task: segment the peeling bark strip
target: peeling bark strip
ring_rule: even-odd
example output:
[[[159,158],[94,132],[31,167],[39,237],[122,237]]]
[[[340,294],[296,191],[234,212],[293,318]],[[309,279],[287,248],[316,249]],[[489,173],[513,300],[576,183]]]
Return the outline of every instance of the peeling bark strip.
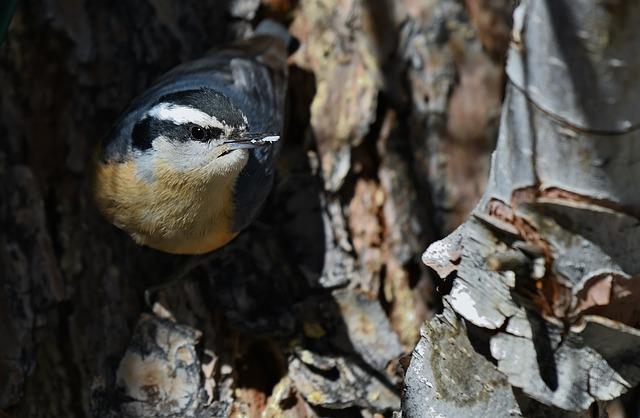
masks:
[[[563,410],[586,411],[597,402],[615,399],[640,382],[640,263],[638,257],[640,203],[636,185],[640,167],[640,138],[637,131],[640,88],[636,78],[640,70],[640,58],[628,48],[639,41],[640,4],[633,2],[605,2],[593,0],[550,0],[546,1],[523,1],[515,12],[513,42],[509,53],[507,98],[504,103],[498,145],[494,155],[488,189],[470,219],[447,239],[429,246],[422,259],[434,268],[443,279],[454,272],[453,286],[443,316],[449,329],[457,329],[459,318],[464,318],[468,338],[482,334],[487,340],[473,348],[497,364],[489,368],[532,399]],[[404,404],[408,406],[421,402],[419,396],[430,396],[423,382],[415,383],[416,378],[434,379],[436,374],[421,363],[427,346],[431,353],[438,342],[425,333],[410,365]],[[432,415],[417,412],[411,416],[449,416],[452,406],[439,400]],[[485,400],[479,393],[471,402],[481,406]],[[442,319],[436,319],[427,329],[441,327]],[[467,409],[454,416],[476,416]],[[486,360],[478,355],[473,364],[486,364]],[[452,384],[463,391],[464,382],[459,381]],[[442,369],[457,367],[449,361]]]

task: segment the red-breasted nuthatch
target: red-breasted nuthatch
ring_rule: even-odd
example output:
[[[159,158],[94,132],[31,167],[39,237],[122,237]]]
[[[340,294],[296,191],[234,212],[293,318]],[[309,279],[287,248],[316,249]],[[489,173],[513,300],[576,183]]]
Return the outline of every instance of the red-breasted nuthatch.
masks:
[[[180,65],[166,74],[131,104],[106,138],[98,147],[92,186],[97,207],[113,224],[129,233],[138,243],[171,253],[196,254],[208,252],[223,246],[231,240],[256,217],[272,186],[274,174],[274,163],[283,126],[287,71],[287,49],[290,38],[285,28],[272,21],[264,21],[256,30],[255,36],[214,51],[200,59]]]

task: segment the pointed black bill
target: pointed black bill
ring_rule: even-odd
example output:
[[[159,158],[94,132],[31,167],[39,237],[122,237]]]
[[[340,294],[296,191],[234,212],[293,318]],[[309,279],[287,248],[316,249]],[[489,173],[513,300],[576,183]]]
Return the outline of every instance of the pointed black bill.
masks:
[[[241,149],[254,148],[272,145],[280,140],[280,135],[273,135],[266,133],[241,133],[240,135],[227,139],[222,143],[232,149]]]

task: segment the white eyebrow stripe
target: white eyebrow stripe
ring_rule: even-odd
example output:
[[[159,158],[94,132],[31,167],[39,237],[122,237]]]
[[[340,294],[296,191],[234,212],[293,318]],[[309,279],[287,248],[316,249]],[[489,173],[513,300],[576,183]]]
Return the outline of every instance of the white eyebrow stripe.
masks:
[[[147,112],[148,116],[161,120],[173,122],[177,124],[193,123],[205,127],[214,127],[222,129],[226,129],[229,127],[216,118],[192,107],[173,104],[171,103],[159,103]]]

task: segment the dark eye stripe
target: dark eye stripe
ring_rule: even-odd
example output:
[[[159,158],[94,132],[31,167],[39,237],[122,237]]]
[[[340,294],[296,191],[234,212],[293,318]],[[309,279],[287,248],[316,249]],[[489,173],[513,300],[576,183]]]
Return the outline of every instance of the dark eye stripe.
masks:
[[[152,130],[150,121],[147,117],[134,126],[132,133],[132,146],[135,148],[143,151],[148,149],[152,147],[152,142],[155,136],[151,132]]]
[[[209,133],[209,138],[212,139],[220,139],[223,134],[223,130],[218,128],[212,127],[211,127],[208,129]]]
[[[189,130],[190,125],[179,125],[169,121],[164,121],[149,117],[142,120],[135,125],[132,131],[132,148],[144,151],[152,148],[153,140],[160,136],[167,137],[169,140],[178,141],[192,140]]]

